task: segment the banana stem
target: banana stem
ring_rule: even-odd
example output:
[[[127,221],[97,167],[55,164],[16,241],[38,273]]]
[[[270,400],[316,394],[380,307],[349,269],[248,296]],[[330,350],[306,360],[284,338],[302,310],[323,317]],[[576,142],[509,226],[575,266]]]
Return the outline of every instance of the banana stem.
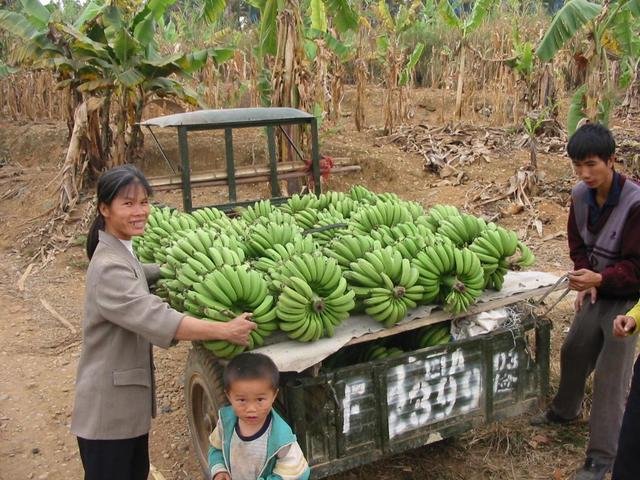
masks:
[[[405,288],[402,286],[396,286],[393,291],[393,294],[396,299],[398,299],[402,298],[405,294]]]
[[[325,309],[324,299],[321,297],[314,295],[312,299],[312,307],[315,312],[321,312]]]

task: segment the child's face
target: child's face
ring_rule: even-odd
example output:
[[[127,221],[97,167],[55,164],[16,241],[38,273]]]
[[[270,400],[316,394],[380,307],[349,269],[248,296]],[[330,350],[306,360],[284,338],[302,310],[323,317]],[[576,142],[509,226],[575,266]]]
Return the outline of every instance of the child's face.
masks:
[[[231,384],[231,386],[227,393],[227,396],[237,417],[246,424],[258,426],[263,424],[271,409],[277,395],[277,390],[273,388],[269,380],[261,379],[248,379],[244,380],[237,380]]]
[[[584,181],[587,186],[591,188],[597,189],[608,181],[613,173],[613,167],[614,159],[613,155],[608,161],[603,160],[597,156],[592,156],[573,163],[575,173],[580,179]]]

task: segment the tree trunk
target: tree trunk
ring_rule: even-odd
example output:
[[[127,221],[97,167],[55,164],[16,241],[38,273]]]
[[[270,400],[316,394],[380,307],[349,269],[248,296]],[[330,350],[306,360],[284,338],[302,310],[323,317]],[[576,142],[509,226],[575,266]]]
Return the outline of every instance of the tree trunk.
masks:
[[[463,87],[465,71],[465,60],[466,50],[464,40],[461,45],[460,60],[460,64],[458,76],[456,98],[455,109],[455,113],[456,119],[461,120],[462,101]]]

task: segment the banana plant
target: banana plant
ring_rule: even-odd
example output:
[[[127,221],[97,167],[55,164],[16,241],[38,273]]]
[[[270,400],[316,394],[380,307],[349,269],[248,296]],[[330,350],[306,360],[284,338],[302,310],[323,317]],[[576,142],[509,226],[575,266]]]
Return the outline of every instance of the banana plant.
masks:
[[[408,102],[406,96],[409,83],[416,65],[424,52],[424,43],[418,42],[411,53],[407,55],[401,41],[403,32],[410,28],[413,24],[422,6],[422,2],[418,0],[412,2],[410,6],[401,5],[395,18],[391,14],[386,1],[378,0],[376,15],[382,27],[382,32],[377,38],[377,51],[379,60],[385,71],[385,82],[386,88],[384,104],[385,131],[387,135],[392,134],[399,117],[404,118],[408,116],[407,112]]]
[[[615,97],[615,89],[608,57],[632,56],[637,44],[638,32],[636,19],[640,16],[640,0],[608,0],[600,4],[585,0],[570,0],[559,10],[536,50],[536,55],[543,61],[550,62],[568,42],[586,29],[589,46],[583,56],[587,59],[587,69],[586,82],[577,88],[572,97],[568,115],[567,128],[571,135],[583,119],[608,123]]]
[[[465,74],[466,47],[469,35],[481,26],[484,20],[497,2],[496,0],[478,0],[474,3],[473,8],[468,18],[464,19],[456,13],[449,0],[440,0],[438,6],[438,10],[445,23],[459,31],[461,36],[459,55],[459,67],[457,83],[455,110],[455,115],[457,119],[461,119],[463,87]]]
[[[345,65],[354,59],[354,50],[352,44],[353,37],[351,33],[358,27],[359,17],[355,11],[350,8],[348,2],[342,2],[318,0],[309,0],[307,9],[309,22],[309,28],[305,29],[305,52],[307,57],[314,65],[314,71],[317,85],[315,89],[316,99],[315,109],[322,112],[327,110],[329,118],[335,121],[340,117],[341,105],[343,97],[343,86],[346,69]]]

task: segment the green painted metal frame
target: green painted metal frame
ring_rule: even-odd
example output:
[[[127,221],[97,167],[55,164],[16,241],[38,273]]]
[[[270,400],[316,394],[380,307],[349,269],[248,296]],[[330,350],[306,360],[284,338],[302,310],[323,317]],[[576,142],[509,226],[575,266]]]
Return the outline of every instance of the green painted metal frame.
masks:
[[[274,127],[285,125],[309,125],[311,132],[311,150],[312,169],[314,181],[314,193],[321,194],[321,177],[318,125],[315,117],[309,115],[296,118],[286,118],[230,122],[226,122],[222,125],[215,124],[179,125],[169,125],[177,128],[181,171],[183,209],[188,212],[194,209],[193,203],[188,142],[188,132],[197,131],[218,130],[223,129],[225,138],[225,150],[226,168],[229,194],[227,203],[213,206],[228,211],[240,206],[251,204],[255,200],[238,202],[233,149],[233,129],[259,127],[265,127],[268,145],[268,149],[270,170],[269,179],[272,198],[272,203],[278,204],[286,201],[288,197],[282,197],[278,180],[275,133]],[[151,130],[152,123],[145,122],[144,125]],[[163,149],[158,142],[159,147],[166,159]]]

